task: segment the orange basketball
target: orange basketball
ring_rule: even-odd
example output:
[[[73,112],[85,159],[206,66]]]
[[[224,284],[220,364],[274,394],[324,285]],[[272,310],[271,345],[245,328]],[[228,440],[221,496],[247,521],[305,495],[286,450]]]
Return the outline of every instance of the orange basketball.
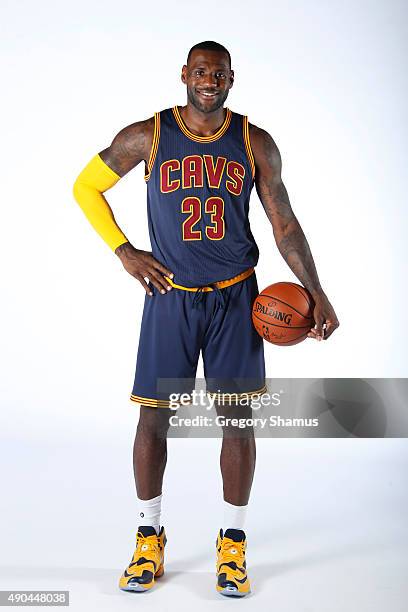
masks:
[[[276,345],[289,346],[297,344],[303,341],[314,324],[313,316],[314,304],[312,296],[303,286],[289,282],[278,282],[267,287],[255,299],[252,310],[252,321],[257,331],[263,339]]]

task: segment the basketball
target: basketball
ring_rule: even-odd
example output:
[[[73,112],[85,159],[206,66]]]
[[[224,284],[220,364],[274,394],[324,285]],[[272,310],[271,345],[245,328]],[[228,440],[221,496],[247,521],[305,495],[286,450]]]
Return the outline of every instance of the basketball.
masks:
[[[253,304],[252,311],[252,320],[256,330],[263,339],[273,344],[284,346],[289,346],[297,344],[303,341],[314,326],[313,312],[314,308],[314,302],[312,296],[303,286],[289,282],[278,282],[267,287],[258,295]]]

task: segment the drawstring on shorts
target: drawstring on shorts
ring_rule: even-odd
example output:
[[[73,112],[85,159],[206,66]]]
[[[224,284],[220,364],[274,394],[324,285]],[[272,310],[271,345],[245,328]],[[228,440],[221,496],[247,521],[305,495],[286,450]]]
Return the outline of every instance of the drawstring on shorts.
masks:
[[[225,306],[225,299],[221,289],[215,284],[217,283],[213,283],[205,286],[209,286],[215,291],[216,302],[219,308],[223,309]],[[203,299],[205,291],[204,292],[204,287],[198,287],[193,298],[192,308],[198,308],[200,303]]]

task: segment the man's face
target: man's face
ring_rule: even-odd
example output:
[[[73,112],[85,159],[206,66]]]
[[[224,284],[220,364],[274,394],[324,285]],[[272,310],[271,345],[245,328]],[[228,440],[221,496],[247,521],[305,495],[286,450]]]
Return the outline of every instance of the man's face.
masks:
[[[184,65],[182,69],[182,82],[186,84],[188,100],[198,110],[205,113],[210,113],[222,107],[228,96],[229,91],[233,84],[234,74],[230,67],[228,55],[223,52],[203,50],[197,49],[192,52],[188,65]]]

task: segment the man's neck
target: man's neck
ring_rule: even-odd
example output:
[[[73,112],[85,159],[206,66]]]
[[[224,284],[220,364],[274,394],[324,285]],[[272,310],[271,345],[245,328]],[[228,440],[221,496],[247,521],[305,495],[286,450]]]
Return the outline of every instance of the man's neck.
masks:
[[[217,132],[224,122],[226,114],[226,108],[221,107],[210,113],[205,113],[196,109],[189,101],[186,106],[180,108],[180,115],[190,131],[199,136],[210,136]]]

